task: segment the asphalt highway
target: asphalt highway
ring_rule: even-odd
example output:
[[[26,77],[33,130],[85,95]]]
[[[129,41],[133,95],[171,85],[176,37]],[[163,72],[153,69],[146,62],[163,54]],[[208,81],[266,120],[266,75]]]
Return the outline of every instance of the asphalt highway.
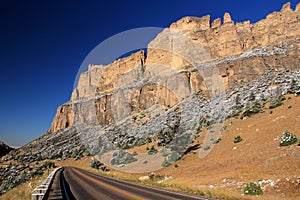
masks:
[[[59,199],[74,200],[74,199],[81,200],[140,200],[144,199],[159,200],[171,200],[175,199],[186,200],[197,200],[212,199],[188,194],[170,191],[163,189],[151,187],[125,181],[115,179],[90,172],[82,169],[70,167],[65,167],[57,173],[54,178],[53,183],[51,187],[49,195],[47,199],[55,200]]]

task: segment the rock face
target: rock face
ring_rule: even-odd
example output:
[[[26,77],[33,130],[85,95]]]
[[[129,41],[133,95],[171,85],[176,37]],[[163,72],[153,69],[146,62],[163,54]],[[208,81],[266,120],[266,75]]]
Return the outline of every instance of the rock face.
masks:
[[[0,141],[0,157],[1,157],[7,154],[12,150],[14,149],[3,143],[5,142],[1,141]]]
[[[166,107],[171,107],[179,102],[184,98],[194,93],[201,91],[205,97],[212,98],[217,90],[224,91],[231,88],[239,83],[253,80],[259,75],[266,73],[269,69],[282,70],[295,70],[299,68],[299,56],[300,16],[299,3],[294,12],[288,3],[282,6],[281,11],[271,13],[264,19],[254,24],[247,22],[234,23],[229,13],[225,13],[223,23],[219,18],[211,22],[210,16],[199,17],[185,17],[174,23],[157,36],[148,46],[147,55],[142,51],[135,53],[128,57],[117,60],[107,66],[97,65],[90,65],[88,71],[81,74],[77,87],[73,92],[70,101],[59,107],[50,129],[51,133],[76,125],[84,124],[88,121],[93,124],[107,125],[118,118],[122,118],[124,114],[131,114],[140,112],[156,104]],[[172,81],[176,82],[175,78],[167,78],[162,84],[140,84],[141,80],[148,80],[156,76],[163,76],[167,74],[178,73],[186,78],[182,88],[176,88]],[[126,89],[124,93],[118,89],[134,85],[134,89]],[[205,70],[205,66],[213,66],[213,71]],[[117,106],[116,102],[122,102],[127,105]],[[193,42],[185,42],[189,39]],[[218,85],[214,85],[217,81]]]
[[[268,15],[265,19],[253,24],[248,21],[244,22],[234,23],[231,18],[229,13],[225,13],[223,23],[222,25],[220,19],[214,20],[211,26],[206,24],[210,24],[210,17],[206,16],[201,18],[190,17],[186,17],[172,24],[169,29],[186,34],[191,38],[200,44],[209,52],[213,60],[235,55],[242,53],[248,50],[263,46],[281,44],[296,36],[299,36],[299,3],[294,11],[290,9],[290,3],[285,4],[280,12],[274,12]],[[149,54],[148,58],[152,56]]]
[[[211,23],[210,16],[198,17],[185,17],[164,30],[148,45],[147,56],[143,50],[107,65],[88,65],[88,71],[82,73],[69,101],[58,108],[50,129],[47,134],[0,158],[0,164],[7,166],[0,169],[0,194],[37,174],[41,166],[33,165],[39,161],[47,159],[79,159],[85,155],[94,155],[101,156],[101,162],[111,167],[116,164],[125,171],[137,173],[154,171],[179,159],[188,151],[188,147],[205,126],[208,132],[205,136],[203,146],[212,146],[219,138],[218,132],[225,128],[221,126],[225,119],[235,116],[245,119],[255,113],[261,112],[265,104],[280,99],[286,94],[300,95],[300,2],[294,12],[287,2],[280,11],[269,14],[265,19],[253,24],[249,22],[235,23],[229,13],[225,13],[223,20],[217,18]],[[149,144],[159,147],[152,156],[150,150],[146,153],[130,153],[126,149]],[[199,157],[203,158],[210,150],[201,147]],[[0,148],[6,145],[0,144]]]
[[[73,116],[74,118],[73,110],[71,105],[63,105],[58,107],[57,112],[51,126],[50,132],[55,132],[53,131],[64,129],[69,127],[73,125]]]

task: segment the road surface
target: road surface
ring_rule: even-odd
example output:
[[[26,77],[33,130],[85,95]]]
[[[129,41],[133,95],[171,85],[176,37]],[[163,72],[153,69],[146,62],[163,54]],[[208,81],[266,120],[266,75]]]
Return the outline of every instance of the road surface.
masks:
[[[52,183],[49,194],[46,199],[56,200],[60,199],[73,200],[75,199],[80,200],[142,200],[140,199],[169,200],[177,199],[184,200],[202,200],[210,198],[200,197],[188,194],[175,192],[153,187],[141,185],[125,181],[115,179],[107,177],[87,171],[82,169],[70,167],[64,167],[57,172]]]

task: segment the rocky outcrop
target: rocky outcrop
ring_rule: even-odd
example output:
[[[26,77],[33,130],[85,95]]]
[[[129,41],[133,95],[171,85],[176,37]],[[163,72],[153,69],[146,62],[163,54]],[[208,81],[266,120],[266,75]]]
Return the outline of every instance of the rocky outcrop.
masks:
[[[159,137],[167,135],[173,139],[174,135],[169,134],[176,130],[179,115],[186,123],[181,125],[180,129],[188,129],[189,125],[199,120],[199,129],[219,120],[218,109],[213,109],[219,104],[223,104],[223,109],[224,117],[236,116],[236,114],[247,111],[247,106],[254,101],[262,104],[268,100],[289,93],[295,93],[300,94],[300,77],[300,69],[295,72],[277,71],[274,69],[270,69],[264,74],[259,76],[254,80],[247,83],[242,83],[236,85],[219,96],[212,99],[208,99],[199,94],[195,94],[184,100],[183,105],[177,104],[173,108],[166,111],[159,110],[160,115],[152,108],[151,112],[139,115],[135,115],[138,119],[133,119],[128,122],[124,121],[119,124],[119,127],[114,124],[106,127],[106,136],[102,138],[95,140],[96,136],[92,134],[94,132],[98,134],[100,127],[72,127],[50,134],[45,135],[4,156],[0,160],[0,164],[5,167],[0,169],[0,193],[3,193],[21,183],[25,180],[29,180],[33,176],[37,175],[40,168],[40,166],[33,164],[48,159],[67,159],[69,158],[80,159],[81,156],[89,154],[93,155],[108,150],[112,144],[116,144],[125,149],[137,145],[142,145],[151,142],[151,138],[144,137],[150,132],[158,133]],[[157,119],[148,122],[140,121],[140,115],[147,119],[149,115],[156,116]],[[112,163],[119,163],[118,153],[112,155],[111,159]],[[167,161],[166,165],[173,160],[174,161],[180,157],[166,157]],[[166,137],[163,137],[157,141],[163,146],[166,142]],[[175,143],[167,143],[175,149],[182,147]],[[131,153],[130,160],[134,162],[135,155]],[[135,124],[139,123],[139,129],[134,129]],[[180,113],[179,107],[184,107],[180,110],[186,112]],[[89,153],[85,150],[88,146]],[[209,133],[213,133],[213,128]],[[109,141],[104,141],[105,137]],[[128,155],[123,158],[126,160]],[[183,138],[180,138],[181,143]],[[14,163],[12,165],[7,163]],[[209,140],[208,142],[214,142]]]
[[[82,99],[94,98],[96,96],[106,94],[112,92],[115,87],[120,76],[140,65],[144,65],[146,61],[146,56],[143,50],[133,54],[127,57],[117,60],[110,64],[106,66],[100,65],[89,65],[88,71],[81,74],[76,88],[73,92],[70,101],[74,101]]]
[[[253,80],[259,75],[266,73],[269,69],[282,70],[297,70],[299,65],[299,48],[300,20],[299,3],[294,12],[288,3],[282,6],[281,11],[271,13],[264,19],[254,24],[248,21],[235,23],[228,12],[224,14],[223,23],[219,18],[212,22],[209,15],[200,18],[196,17],[185,17],[174,23],[157,36],[148,46],[147,57],[143,51],[133,54],[128,57],[120,59],[106,66],[98,65],[90,65],[88,71],[81,74],[76,88],[72,94],[70,101],[58,108],[50,132],[62,130],[73,125],[84,124],[88,121],[95,124],[106,125],[127,114],[132,114],[140,112],[156,104],[160,105],[166,108],[174,106],[182,99],[194,93],[201,91],[204,96],[210,98],[214,96],[216,90],[224,91],[233,87],[237,84]],[[179,89],[171,83],[177,80],[168,77],[161,84],[146,82],[152,78],[164,76],[168,74],[180,74],[185,78],[184,85]],[[115,104],[118,102],[125,102],[121,107]],[[204,70],[208,67],[215,70]],[[81,117],[75,116],[79,113]],[[194,42],[184,42],[190,40]],[[179,96],[177,91],[181,91]],[[75,110],[77,114],[73,115]],[[214,85],[217,81],[218,85]],[[125,90],[119,88],[126,88]]]
[[[299,15],[300,17],[299,8],[300,4],[298,4],[294,12],[290,7],[290,2],[282,6],[281,12],[274,12],[268,15],[265,19],[253,24],[248,21],[235,23],[233,22],[229,13],[224,14],[223,24],[221,24],[221,19],[216,19],[210,25],[210,16],[205,16],[201,18],[193,17],[186,17],[172,24],[168,30],[178,32],[186,35],[191,38],[204,48],[210,55],[212,60],[215,60],[226,57],[236,55],[255,48],[268,45],[284,43],[293,37],[297,37],[300,33],[299,24]],[[163,56],[156,52],[153,58],[150,52],[148,55],[148,61],[151,60],[158,61],[157,58]],[[160,35],[154,40],[159,40]]]
[[[73,126],[73,122],[74,116],[73,108],[71,104],[65,104],[63,105],[58,107],[57,110],[55,117],[52,123],[51,128],[49,131],[50,133],[58,130],[62,130],[69,127]]]
[[[13,150],[13,148],[7,145],[2,141],[0,141],[0,157],[1,157],[7,154],[12,150]]]
[[[88,71],[82,73],[69,101],[58,108],[50,129],[47,134],[2,157],[0,163],[6,167],[0,169],[0,194],[4,192],[25,180],[29,180],[34,175],[38,174],[40,166],[31,167],[38,161],[49,159],[66,159],[70,158],[79,159],[84,155],[92,155],[103,156],[100,161],[109,166],[121,164],[122,170],[133,172],[153,171],[161,167],[167,166],[181,157],[204,126],[208,131],[203,143],[212,146],[218,138],[217,133],[225,128],[220,126],[227,117],[238,116],[244,119],[253,114],[253,107],[257,105],[258,113],[266,103],[278,98],[282,95],[289,94],[300,95],[300,2],[294,12],[287,2],[279,12],[271,13],[264,19],[252,25],[249,21],[238,23],[234,22],[229,13],[225,13],[223,20],[217,18],[211,22],[210,16],[199,17],[186,17],[172,24],[148,44],[147,56],[143,50],[129,56],[115,61],[108,65],[88,65]],[[158,149],[154,155],[140,153],[134,154],[125,150],[150,143],[155,144]],[[203,148],[198,156],[203,157],[210,151]],[[134,163],[138,163],[143,166],[137,170]]]

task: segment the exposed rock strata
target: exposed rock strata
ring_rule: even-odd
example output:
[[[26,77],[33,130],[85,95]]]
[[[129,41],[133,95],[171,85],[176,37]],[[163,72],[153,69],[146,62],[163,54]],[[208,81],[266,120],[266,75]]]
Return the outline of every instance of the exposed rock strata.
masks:
[[[147,57],[142,50],[130,56],[116,61],[106,66],[90,65],[88,71],[81,74],[77,87],[74,91],[69,102],[59,107],[51,127],[50,132],[64,129],[78,123],[83,123],[82,119],[77,119],[74,115],[74,104],[76,112],[81,107],[79,103],[92,101],[91,108],[96,105],[95,113],[88,113],[86,118],[92,122],[103,124],[108,124],[126,112],[134,113],[139,112],[152,105],[159,103],[164,107],[172,106],[179,102],[178,96],[167,87],[156,84],[149,84],[137,87],[133,90],[126,90],[130,96],[123,95],[123,102],[130,98],[130,109],[122,107],[115,107],[112,114],[113,101],[116,97],[121,98],[121,94],[115,91],[140,80],[146,80],[154,76],[156,72],[150,67],[156,64],[168,67],[175,72],[180,73],[187,79],[189,91],[184,92],[188,96],[201,90],[206,97],[213,96],[211,82],[221,82],[221,92],[231,88],[238,83],[245,82],[255,79],[259,75],[263,74],[270,68],[281,70],[289,69],[294,70],[299,67],[299,48],[300,20],[299,3],[294,11],[290,8],[290,4],[286,3],[279,12],[273,12],[264,19],[252,25],[249,21],[238,23],[234,23],[229,13],[224,14],[223,25],[220,19],[216,19],[211,23],[210,15],[201,18],[193,17],[186,17],[172,24],[155,38],[149,45]],[[173,34],[165,36],[165,32],[178,33],[190,39],[203,50],[203,55],[195,62],[189,59],[188,55],[192,49],[184,46],[175,46],[176,40]],[[213,66],[217,74],[208,74],[203,69],[207,66]],[[164,86],[168,86],[172,79],[167,79]],[[188,52],[181,51],[186,49]]]
[[[6,166],[0,169],[0,193],[4,193],[22,180],[29,180],[32,175],[37,173],[39,168],[35,165],[32,170],[33,163],[47,159],[65,159],[70,158],[79,159],[83,154],[100,155],[119,148],[126,149],[152,142],[167,149],[172,151],[172,155],[162,150],[157,153],[165,159],[163,166],[177,159],[186,152],[187,148],[201,128],[222,123],[225,118],[236,116],[245,117],[251,104],[262,104],[287,93],[300,95],[300,56],[299,52],[300,44],[300,3],[293,12],[288,2],[282,7],[281,11],[269,14],[265,19],[253,24],[248,21],[240,23],[235,23],[229,14],[225,14],[223,20],[217,19],[211,23],[210,15],[201,18],[193,17],[186,17],[174,23],[157,36],[149,45],[147,56],[141,51],[116,61],[106,66],[100,65],[89,65],[87,72],[81,74],[77,87],[73,92],[70,101],[59,107],[48,134],[37,139],[17,150],[12,151],[0,159],[0,164],[11,162],[16,164]],[[212,141],[208,139],[204,144],[211,145]],[[209,135],[213,133],[214,128],[209,130]],[[131,168],[130,164],[121,169]],[[140,156],[131,154],[135,159]]]

